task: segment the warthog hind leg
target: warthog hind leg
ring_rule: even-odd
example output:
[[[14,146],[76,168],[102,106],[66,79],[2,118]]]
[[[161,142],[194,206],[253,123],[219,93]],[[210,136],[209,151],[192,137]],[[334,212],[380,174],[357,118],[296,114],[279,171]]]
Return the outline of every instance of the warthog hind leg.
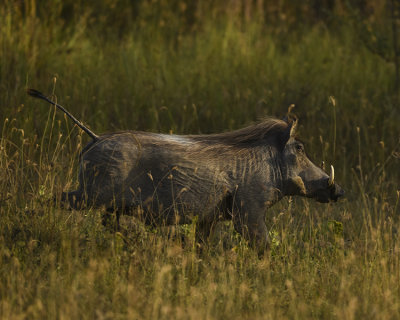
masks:
[[[119,231],[120,229],[120,223],[121,209],[116,209],[110,208],[106,210],[107,212],[102,214],[102,225],[106,227],[110,227],[115,231]]]
[[[83,199],[84,201],[83,193],[80,189],[75,191],[69,192],[63,192],[61,196],[61,206],[64,207],[78,210],[82,208],[83,206]]]

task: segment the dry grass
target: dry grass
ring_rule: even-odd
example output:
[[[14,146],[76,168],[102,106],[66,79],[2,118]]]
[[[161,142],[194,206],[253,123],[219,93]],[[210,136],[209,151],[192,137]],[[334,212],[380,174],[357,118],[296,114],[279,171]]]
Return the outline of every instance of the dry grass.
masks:
[[[229,12],[222,18],[221,8],[216,4],[212,15],[202,10],[201,22],[189,29],[181,15],[161,0],[153,11],[145,0],[139,16],[131,25],[121,25],[126,13],[120,1],[110,1],[120,11],[121,21],[114,25],[108,20],[101,22],[102,11],[97,12],[83,11],[75,15],[72,25],[64,17],[67,4],[50,6],[45,17],[40,6],[29,7],[22,13],[14,1],[7,1],[0,11],[0,117],[1,122],[0,165],[0,317],[6,319],[120,319],[226,319],[284,319],[288,318],[395,319],[400,317],[399,184],[399,113],[397,92],[393,92],[394,66],[367,48],[348,19],[338,29],[317,23],[303,28],[301,33],[284,29],[277,23],[242,18],[237,12]],[[50,93],[97,133],[127,128],[180,133],[219,132],[239,127],[264,115],[282,116],[291,103],[295,103],[302,136],[313,159],[335,164],[337,179],[347,191],[347,200],[327,206],[302,199],[285,199],[267,212],[266,219],[272,241],[271,249],[261,258],[234,232],[231,223],[221,224],[201,252],[194,240],[195,224],[173,228],[150,228],[131,217],[124,217],[122,232],[114,233],[101,226],[101,210],[67,211],[49,203],[53,195],[73,188],[76,181],[77,154],[88,139],[56,110],[24,96],[27,85]],[[161,13],[166,21],[176,21],[164,27],[156,23]]]

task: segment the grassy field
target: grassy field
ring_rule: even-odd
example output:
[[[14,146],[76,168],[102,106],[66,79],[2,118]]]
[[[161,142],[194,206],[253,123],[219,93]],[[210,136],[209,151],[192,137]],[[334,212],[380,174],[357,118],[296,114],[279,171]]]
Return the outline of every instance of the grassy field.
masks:
[[[112,1],[6,1],[0,9],[0,319],[356,319],[398,319],[400,315],[400,125],[399,91],[396,82],[395,45],[389,7],[396,1],[366,1],[365,11],[335,0],[328,11],[313,11],[312,0],[300,6],[283,1],[203,1],[194,5],[192,1]],[[101,225],[101,210],[69,211],[50,204],[52,195],[75,188],[77,181],[77,155],[89,138],[52,107],[26,96],[26,87],[37,88],[55,99],[97,133],[128,129],[184,134],[220,132],[242,127],[265,116],[283,117],[292,103],[296,105],[293,111],[300,119],[300,135],[312,160],[335,164],[336,179],[347,191],[347,198],[339,203],[326,205],[300,198],[284,199],[268,211],[266,217],[272,243],[269,251],[261,258],[234,231],[230,223],[221,223],[201,252],[194,240],[195,224],[172,228],[150,228],[131,217],[123,217],[121,232],[115,233]]]

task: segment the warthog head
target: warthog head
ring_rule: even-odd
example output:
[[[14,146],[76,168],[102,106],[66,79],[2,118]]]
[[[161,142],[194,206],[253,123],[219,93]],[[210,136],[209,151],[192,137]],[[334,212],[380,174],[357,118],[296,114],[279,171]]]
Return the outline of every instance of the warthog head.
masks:
[[[285,193],[288,195],[299,195],[315,199],[319,202],[323,202],[336,201],[344,195],[344,191],[339,185],[335,183],[334,176],[334,168],[332,165],[330,175],[317,166],[307,157],[303,143],[295,138],[295,134],[297,123],[295,120],[289,127],[284,138],[286,141],[282,154],[282,169]]]

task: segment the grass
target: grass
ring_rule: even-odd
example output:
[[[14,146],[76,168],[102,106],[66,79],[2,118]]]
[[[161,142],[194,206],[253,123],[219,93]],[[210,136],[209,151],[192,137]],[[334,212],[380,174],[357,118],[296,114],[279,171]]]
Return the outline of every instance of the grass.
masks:
[[[6,319],[100,318],[104,319],[211,318],[284,319],[288,318],[393,319],[400,317],[399,161],[400,155],[398,94],[394,89],[394,65],[369,49],[349,16],[336,14],[337,23],[332,26],[319,22],[303,25],[289,9],[288,22],[265,21],[254,13],[254,19],[247,19],[217,2],[198,7],[196,23],[190,24],[186,20],[189,2],[141,2],[137,9],[122,1],[108,1],[113,10],[110,16],[106,2],[93,9],[67,1],[38,5],[34,0],[23,5],[7,0],[0,10],[0,240],[0,317]],[[185,134],[219,132],[238,128],[266,115],[282,117],[292,103],[296,105],[294,111],[300,119],[300,134],[312,159],[335,164],[337,181],[347,190],[347,199],[336,204],[325,205],[298,198],[283,200],[268,211],[266,218],[272,242],[270,251],[260,258],[234,231],[230,223],[220,224],[201,254],[194,240],[194,225],[172,228],[149,228],[131,217],[123,217],[121,233],[114,233],[101,226],[101,211],[93,209],[79,212],[63,210],[49,202],[53,195],[76,186],[78,153],[89,139],[55,109],[25,96],[26,87],[36,88],[49,94],[97,133],[126,129]],[[130,20],[130,9],[139,12]]]

